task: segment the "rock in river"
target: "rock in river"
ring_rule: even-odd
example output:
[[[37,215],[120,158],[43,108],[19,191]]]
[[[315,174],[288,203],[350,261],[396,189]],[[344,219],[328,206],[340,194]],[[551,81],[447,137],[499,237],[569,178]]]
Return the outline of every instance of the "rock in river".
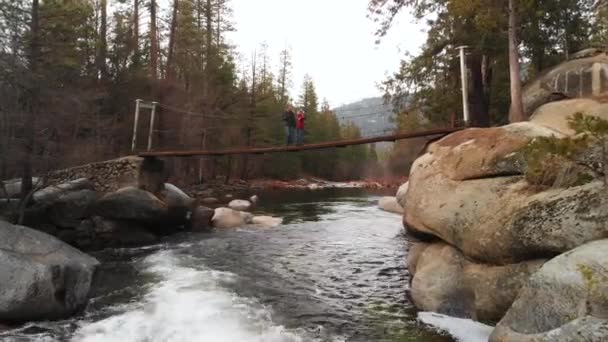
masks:
[[[138,222],[155,224],[164,219],[168,216],[168,210],[167,205],[151,193],[134,187],[127,187],[106,195],[99,200],[95,206],[95,213],[99,216],[106,218],[121,220],[130,220]]]
[[[49,218],[54,225],[65,228],[75,228],[79,226],[82,220],[88,216],[92,207],[97,199],[97,193],[92,190],[77,190],[79,191],[70,192],[60,195],[57,199],[50,204],[47,210]]]
[[[24,227],[0,221],[0,322],[13,323],[35,320],[50,320],[63,318],[75,313],[86,305],[93,275],[99,263],[96,259],[85,254],[47,234]]]
[[[395,213],[400,215],[404,213],[404,209],[403,208],[398,202],[396,197],[392,197],[386,196],[388,197],[383,197],[379,200],[378,205],[379,208],[385,211]]]
[[[248,224],[252,223],[253,216],[249,213],[244,212],[235,210],[228,208],[217,208],[212,219],[212,224],[214,228],[235,228],[244,226]]]
[[[252,203],[246,200],[232,200],[228,205],[228,207],[234,210],[242,211],[246,211],[251,209],[252,205]]]
[[[257,226],[264,228],[273,228],[278,226],[282,224],[283,220],[282,218],[273,217],[269,216],[256,216],[252,218],[252,222],[251,223]]]

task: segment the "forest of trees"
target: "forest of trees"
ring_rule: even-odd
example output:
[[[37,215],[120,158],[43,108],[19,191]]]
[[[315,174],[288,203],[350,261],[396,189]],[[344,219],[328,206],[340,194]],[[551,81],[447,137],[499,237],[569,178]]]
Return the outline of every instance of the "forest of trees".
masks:
[[[514,60],[521,63],[521,74],[524,83],[536,77],[543,71],[568,59],[571,54],[589,47],[605,48],[608,36],[608,1],[602,0],[370,0],[369,9],[370,16],[378,25],[377,35],[379,39],[387,33],[396,17],[403,11],[409,11],[422,23],[427,25],[428,37],[417,55],[409,55],[402,62],[400,69],[382,83],[388,97],[398,100],[408,98],[407,108],[401,107],[403,113],[422,112],[433,123],[448,124],[454,111],[461,117],[460,69],[457,46],[468,46],[468,59],[471,117],[471,125],[484,126],[507,123],[511,102],[510,91],[509,30],[513,27],[513,46],[521,57]],[[402,115],[400,119],[404,125],[411,125],[413,120]],[[513,23],[509,25],[509,19],[516,19]]]
[[[427,35],[426,41],[418,54],[408,54],[397,71],[383,82],[381,86],[387,99],[398,108],[397,125],[400,130],[449,125],[453,117],[462,118],[462,100],[458,46],[467,46],[467,61],[469,88],[470,126],[484,126],[499,125],[526,119],[522,109],[521,100],[522,85],[538,76],[544,71],[570,58],[571,54],[590,47],[606,49],[608,34],[608,1],[604,0],[369,0],[369,16],[379,26],[376,34],[379,40],[390,30],[393,23],[401,12],[408,11],[421,23],[426,25]],[[420,145],[400,142],[396,144],[388,165],[393,171],[408,168],[420,150]]]
[[[0,179],[23,177],[28,192],[30,176],[50,170],[129,155],[135,98],[159,102],[159,117],[155,126],[154,148],[200,148],[215,149],[240,146],[267,146],[284,144],[285,136],[281,115],[284,107],[291,102],[307,112],[308,142],[357,137],[361,134],[354,125],[341,127],[327,104],[320,104],[312,78],[305,78],[300,96],[290,98],[289,90],[292,84],[290,51],[286,49],[277,57],[281,65],[274,71],[264,43],[253,53],[247,62],[237,63],[237,54],[226,37],[234,28],[229,0],[0,0]],[[375,152],[368,147],[355,147],[332,151],[226,158],[186,159],[176,161],[174,167],[184,183],[199,181],[199,166],[203,177],[229,176],[234,178],[265,177],[291,178],[306,175],[338,179],[363,177],[368,159],[374,160]],[[142,111],[142,126],[148,125],[147,111]]]

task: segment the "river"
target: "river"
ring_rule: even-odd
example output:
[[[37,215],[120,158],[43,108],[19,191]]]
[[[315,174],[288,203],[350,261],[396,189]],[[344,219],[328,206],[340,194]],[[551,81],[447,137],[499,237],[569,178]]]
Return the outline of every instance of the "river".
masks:
[[[400,341],[443,342],[453,339],[419,322],[416,311],[407,299],[408,273],[406,266],[406,243],[399,216],[381,211],[375,205],[377,197],[352,188],[326,191],[264,194],[259,212],[285,217],[284,225],[273,229],[242,229],[173,236],[159,245],[144,248],[105,250],[94,255],[104,262],[95,282],[91,303],[81,316],[66,321],[33,323],[0,336],[1,341],[79,341],[86,342],[109,341],[151,342],[155,341],[264,342],[327,341],[395,342]]]

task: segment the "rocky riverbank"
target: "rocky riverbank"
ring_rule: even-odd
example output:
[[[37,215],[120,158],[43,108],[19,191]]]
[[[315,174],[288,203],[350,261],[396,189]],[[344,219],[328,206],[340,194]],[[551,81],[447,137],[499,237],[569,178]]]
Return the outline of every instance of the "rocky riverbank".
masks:
[[[570,167],[567,163],[559,164],[556,174],[562,177],[585,181],[547,186],[532,185],[525,176],[528,165],[523,151],[533,140],[542,137],[564,138],[569,133],[560,128],[567,125],[557,120],[545,120],[540,124],[533,121],[494,128],[472,128],[452,134],[430,145],[425,154],[415,161],[411,171],[407,191],[398,194],[398,201],[405,209],[403,220],[410,242],[408,264],[411,275],[410,293],[414,303],[419,309],[498,324],[489,340],[494,342],[547,341],[602,341],[608,339],[608,242],[608,193],[601,168]],[[598,145],[593,145],[579,155],[585,157],[591,156]]]
[[[233,200],[224,207],[211,209],[170,183],[164,183],[166,176],[160,167],[144,170],[147,162],[131,157],[57,172],[58,178],[48,177],[62,182],[39,189],[31,194],[31,202],[24,208],[19,208],[19,200],[11,198],[18,196],[19,180],[14,180],[4,184],[10,184],[0,203],[0,284],[0,324],[9,326],[32,320],[53,320],[67,317],[79,311],[86,306],[91,283],[98,263],[95,259],[81,252],[109,248],[143,246],[157,243],[165,236],[186,231],[205,231],[215,228],[219,229],[240,227],[249,225],[253,227],[273,227],[281,223],[281,219],[267,216],[255,216],[244,211],[253,209],[259,200],[257,196],[241,200]],[[107,183],[97,176],[92,179],[75,177],[87,176],[100,170],[106,175]],[[10,224],[20,220],[25,226]]]

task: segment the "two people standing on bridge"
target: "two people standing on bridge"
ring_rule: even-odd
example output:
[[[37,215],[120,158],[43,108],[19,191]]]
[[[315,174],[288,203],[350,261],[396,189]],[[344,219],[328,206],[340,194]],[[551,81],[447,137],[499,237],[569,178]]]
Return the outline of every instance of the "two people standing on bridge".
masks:
[[[303,144],[305,115],[303,111],[300,109],[296,115],[293,108],[294,107],[288,106],[283,114],[283,121],[285,122],[286,130],[287,141],[287,145],[292,145],[294,142],[294,137],[297,145]]]

